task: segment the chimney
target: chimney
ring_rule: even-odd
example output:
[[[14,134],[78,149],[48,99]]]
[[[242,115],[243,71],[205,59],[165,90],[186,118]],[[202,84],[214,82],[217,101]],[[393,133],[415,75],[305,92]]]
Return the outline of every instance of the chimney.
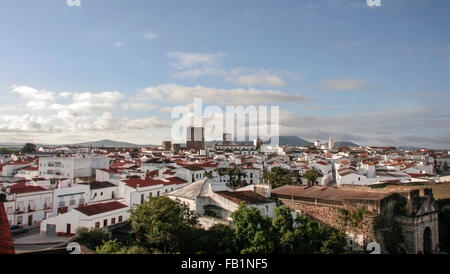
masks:
[[[140,188],[140,184],[137,184],[136,189],[138,192]]]

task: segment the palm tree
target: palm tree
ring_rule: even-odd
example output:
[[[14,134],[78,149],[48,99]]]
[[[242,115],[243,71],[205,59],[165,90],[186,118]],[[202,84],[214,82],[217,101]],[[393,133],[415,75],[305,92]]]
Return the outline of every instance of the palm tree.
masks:
[[[317,180],[325,175],[318,169],[316,167],[312,167],[303,174],[303,177],[307,179],[308,181],[308,185],[312,186],[317,184]]]
[[[243,172],[242,169],[238,168],[235,168],[234,171],[234,176],[237,177],[237,182],[236,180],[237,186],[241,185],[241,179],[246,173]]]
[[[292,175],[290,171],[282,168],[280,167],[275,167],[269,172],[265,172],[263,176],[264,182],[272,185],[273,188],[279,187],[285,185],[292,185],[294,182]]]

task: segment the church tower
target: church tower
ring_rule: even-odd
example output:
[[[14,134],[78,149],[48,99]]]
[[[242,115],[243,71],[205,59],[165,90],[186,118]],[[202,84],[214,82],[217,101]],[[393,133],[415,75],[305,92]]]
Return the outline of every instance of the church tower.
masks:
[[[334,146],[332,137],[330,135],[328,146],[328,150],[331,150],[329,151],[333,150],[333,148]]]

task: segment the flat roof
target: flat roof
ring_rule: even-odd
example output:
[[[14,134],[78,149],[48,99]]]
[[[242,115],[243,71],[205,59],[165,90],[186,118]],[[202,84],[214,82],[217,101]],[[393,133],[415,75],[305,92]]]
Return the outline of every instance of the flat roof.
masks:
[[[217,191],[215,193],[221,196],[238,204],[242,202],[244,202],[248,204],[256,204],[267,203],[276,202],[273,200],[265,197],[256,193],[257,192],[251,191]]]
[[[330,188],[318,186],[300,186],[286,185],[272,190],[272,194],[283,197],[318,199],[332,201],[356,200],[360,199],[365,200],[380,200],[393,194],[393,193],[372,192],[362,191],[346,190],[335,188]]]

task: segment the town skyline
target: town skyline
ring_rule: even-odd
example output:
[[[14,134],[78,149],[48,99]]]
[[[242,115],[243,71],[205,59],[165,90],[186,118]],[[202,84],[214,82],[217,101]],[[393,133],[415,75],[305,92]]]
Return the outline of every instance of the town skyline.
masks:
[[[70,6],[64,1],[41,1],[35,4],[24,1],[9,1],[0,12],[0,31],[9,35],[0,45],[0,100],[4,104],[0,111],[0,142],[66,144],[105,139],[142,144],[158,144],[170,137],[170,129],[175,120],[170,117],[172,108],[179,105],[191,106],[194,97],[202,97],[206,105],[280,105],[280,136],[296,136],[311,141],[333,137],[337,140],[348,141],[367,146],[409,146],[443,149],[450,147],[450,129],[444,125],[450,121],[449,97],[450,40],[438,30],[450,23],[445,11],[449,3],[429,1],[382,1],[381,7],[370,7],[365,0],[289,1],[279,5],[269,1],[247,1],[238,6],[230,3],[210,3],[206,1],[193,1],[189,3],[140,1],[125,5],[119,1],[96,1],[82,0],[80,6]],[[21,24],[15,23],[15,14],[22,14]]]

